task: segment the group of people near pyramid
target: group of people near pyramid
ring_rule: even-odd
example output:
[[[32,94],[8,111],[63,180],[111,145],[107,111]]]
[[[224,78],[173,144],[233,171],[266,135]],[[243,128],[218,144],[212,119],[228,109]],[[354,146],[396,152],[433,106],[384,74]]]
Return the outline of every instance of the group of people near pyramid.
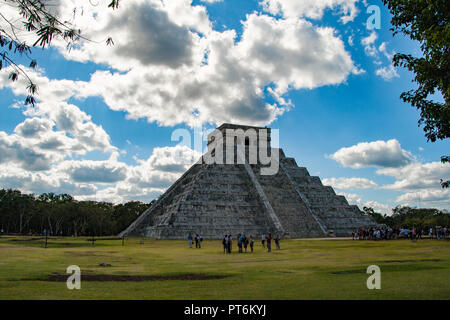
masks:
[[[238,234],[236,238],[237,239],[238,253],[247,253],[248,246],[250,248],[250,253],[254,253],[254,239],[252,235],[248,237],[244,234]],[[273,238],[270,232],[268,235],[264,234],[261,235],[261,242],[263,249],[267,248],[267,252],[271,252],[272,246],[271,248],[272,240],[274,240],[277,250],[280,250],[280,239],[278,234]],[[226,235],[225,234],[222,240],[223,250],[224,253],[232,253],[232,248],[233,238],[230,233]],[[188,236],[188,244],[191,249],[193,247],[193,243],[195,240],[195,248],[201,248],[201,244],[203,239],[198,233],[194,236],[190,233]]]
[[[254,239],[252,235],[248,237],[244,234],[238,234],[237,239],[238,253],[247,253],[248,246],[250,246],[250,252],[253,253],[254,249]],[[229,234],[224,236],[222,240],[223,250],[224,253],[232,253],[232,243],[233,241],[232,236],[229,232]],[[271,243],[273,238],[270,232],[268,235],[262,234],[261,242],[264,249],[267,245],[267,251],[271,253]],[[280,240],[277,234],[274,240],[277,248],[280,249]]]

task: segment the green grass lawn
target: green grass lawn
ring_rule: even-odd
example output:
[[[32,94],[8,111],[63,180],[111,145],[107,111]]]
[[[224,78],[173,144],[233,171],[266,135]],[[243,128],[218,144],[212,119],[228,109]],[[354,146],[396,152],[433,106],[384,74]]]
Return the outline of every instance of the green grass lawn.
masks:
[[[232,255],[222,254],[221,241],[203,241],[202,249],[188,248],[187,241],[175,241],[147,240],[141,245],[139,239],[127,238],[123,247],[121,240],[100,240],[93,246],[84,238],[50,238],[48,248],[43,248],[45,239],[39,237],[4,237],[0,238],[0,299],[450,299],[450,241],[425,240],[414,242],[406,240],[376,242],[339,240],[327,241],[297,240],[286,240],[281,242],[282,249],[267,253],[259,243],[255,243],[255,253],[238,254],[235,246]],[[229,277],[210,280],[107,281],[83,281],[83,275],[172,275],[191,274],[224,275]],[[78,265],[81,269],[81,290],[68,290],[65,282],[45,281],[50,274],[64,274],[68,265]],[[366,272],[367,267],[374,264],[381,268],[381,290],[367,290],[366,281],[369,276]],[[101,262],[109,263],[111,267],[100,267]]]

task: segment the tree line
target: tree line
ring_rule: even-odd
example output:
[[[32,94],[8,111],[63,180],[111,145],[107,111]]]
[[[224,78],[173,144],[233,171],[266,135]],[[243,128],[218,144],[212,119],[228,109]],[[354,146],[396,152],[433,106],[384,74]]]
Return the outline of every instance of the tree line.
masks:
[[[0,229],[5,234],[40,235],[47,231],[49,235],[66,236],[99,236],[116,235],[127,227],[142,213],[154,202],[146,203],[136,201],[132,201],[122,204],[115,204],[107,202],[85,201],[78,201],[68,194],[44,193],[40,195],[28,194],[23,193],[19,190],[7,189],[0,189]]]
[[[132,201],[122,204],[115,204],[107,202],[87,201],[78,201],[68,194],[45,193],[38,195],[23,193],[19,190],[9,189],[0,189],[0,229],[5,234],[40,235],[47,231],[49,235],[66,236],[105,236],[116,235],[125,229],[156,200],[152,200],[149,204],[138,201]],[[363,208],[364,213],[373,217],[376,222],[392,227],[405,228],[415,227],[426,228],[440,226],[450,226],[450,216],[448,212],[432,208],[416,208],[405,206],[398,206],[392,209],[392,215],[381,214],[376,212],[373,208],[367,207]]]
[[[450,215],[448,212],[433,208],[417,208],[406,206],[398,206],[392,209],[392,215],[383,214],[377,213],[372,207],[364,207],[363,210],[365,214],[372,216],[377,223],[386,225],[390,227],[403,228],[411,228],[413,227],[425,229],[430,227],[434,228],[437,226],[450,226]]]

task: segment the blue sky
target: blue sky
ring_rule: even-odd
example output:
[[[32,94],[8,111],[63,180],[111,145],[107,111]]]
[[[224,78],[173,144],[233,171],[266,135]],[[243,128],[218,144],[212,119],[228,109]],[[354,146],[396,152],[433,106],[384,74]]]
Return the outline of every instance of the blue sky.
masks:
[[[311,175],[317,175],[352,203],[371,206],[384,214],[397,204],[450,209],[450,193],[440,188],[439,178],[450,178],[450,166],[439,163],[440,156],[448,153],[449,141],[428,143],[421,127],[416,126],[420,113],[399,99],[400,92],[414,88],[411,72],[390,66],[393,52],[420,54],[417,44],[401,36],[392,37],[389,14],[380,1],[336,0],[327,2],[331,7],[319,1],[273,0],[256,1],[236,0],[189,1],[129,0],[114,11],[96,7],[84,7],[85,13],[74,20],[87,37],[100,43],[80,43],[69,53],[62,41],[56,40],[48,50],[34,49],[32,55],[38,62],[38,71],[28,71],[39,85],[39,102],[35,108],[23,106],[25,83],[12,83],[7,80],[7,71],[0,72],[0,187],[20,189],[27,192],[69,192],[78,198],[119,202],[134,200],[149,201],[164,191],[189,166],[177,160],[192,156],[187,149],[170,140],[174,130],[182,128],[192,130],[193,125],[201,123],[207,129],[225,122],[269,126],[280,131],[280,144],[287,156],[294,157],[299,165],[307,167]],[[365,11],[370,4],[381,8],[380,29],[368,30],[365,23],[371,14]],[[73,0],[60,4],[61,15],[67,14],[84,2]],[[101,42],[111,34],[116,45],[108,47]],[[28,60],[17,57],[26,66]]]

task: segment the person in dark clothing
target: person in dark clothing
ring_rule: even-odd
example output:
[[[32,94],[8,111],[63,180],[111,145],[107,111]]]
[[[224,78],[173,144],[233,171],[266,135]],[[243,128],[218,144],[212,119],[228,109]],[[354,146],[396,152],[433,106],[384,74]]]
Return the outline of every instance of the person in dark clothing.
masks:
[[[243,237],[240,233],[238,236],[238,252],[241,253],[242,253],[243,241]]]
[[[193,238],[191,233],[189,233],[188,238],[188,242],[189,248],[193,248],[192,247]]]
[[[275,242],[277,250],[280,250],[280,246],[279,242],[280,238],[279,240],[279,235],[276,235]]]
[[[197,233],[195,237],[195,242],[196,248],[199,248],[199,236]]]
[[[266,237],[266,244],[268,251],[266,252],[271,252],[271,243],[272,237],[270,232]]]
[[[249,241],[248,240],[248,239],[244,233],[243,238],[243,240],[244,252],[247,253],[247,249]]]
[[[251,253],[253,253],[254,240],[251,234],[250,237],[250,245]]]
[[[230,233],[228,236],[228,245],[227,243],[228,247],[228,253],[231,254],[232,248],[232,237]]]
[[[225,234],[222,240],[223,247],[224,253],[227,253],[228,249],[228,236],[226,235]]]

